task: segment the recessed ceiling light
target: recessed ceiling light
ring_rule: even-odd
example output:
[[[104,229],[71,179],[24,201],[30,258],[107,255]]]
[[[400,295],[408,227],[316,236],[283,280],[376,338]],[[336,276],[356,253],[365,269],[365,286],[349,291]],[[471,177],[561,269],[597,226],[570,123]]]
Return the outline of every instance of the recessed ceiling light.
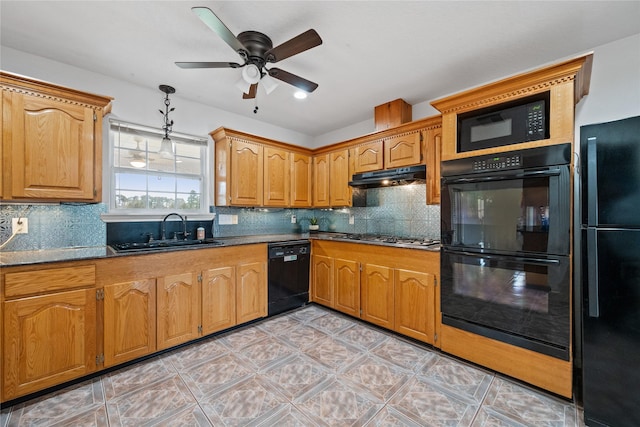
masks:
[[[307,97],[307,93],[303,91],[298,91],[294,93],[294,97],[298,99],[305,99]]]

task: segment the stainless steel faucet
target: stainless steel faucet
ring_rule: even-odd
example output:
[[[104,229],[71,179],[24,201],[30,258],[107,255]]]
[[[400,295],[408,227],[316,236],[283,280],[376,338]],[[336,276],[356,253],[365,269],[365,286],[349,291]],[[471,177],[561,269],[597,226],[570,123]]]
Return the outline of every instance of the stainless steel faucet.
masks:
[[[161,225],[161,239],[166,241],[166,221],[169,217],[174,215],[179,217],[182,222],[182,230],[183,228],[182,234],[185,241],[190,233],[187,232],[187,219],[186,214],[184,217],[177,213],[168,213],[163,219]],[[174,240],[177,240],[177,236],[178,232],[174,233]]]

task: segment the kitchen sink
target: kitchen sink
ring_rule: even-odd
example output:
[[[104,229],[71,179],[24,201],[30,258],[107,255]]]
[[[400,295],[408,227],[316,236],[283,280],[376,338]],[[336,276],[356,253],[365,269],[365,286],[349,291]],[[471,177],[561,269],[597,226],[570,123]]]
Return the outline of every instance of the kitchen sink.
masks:
[[[203,239],[201,240],[154,240],[146,243],[132,242],[112,244],[110,246],[117,252],[130,252],[153,251],[158,251],[169,250],[184,247],[205,247],[222,246],[225,244],[220,241],[212,239]]]

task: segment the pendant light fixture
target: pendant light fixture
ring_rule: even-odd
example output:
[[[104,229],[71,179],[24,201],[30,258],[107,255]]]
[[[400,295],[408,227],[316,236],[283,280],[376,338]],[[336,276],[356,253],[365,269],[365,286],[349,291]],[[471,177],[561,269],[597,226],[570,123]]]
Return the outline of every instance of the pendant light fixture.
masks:
[[[166,159],[173,159],[175,156],[175,144],[169,137],[170,132],[171,134],[173,124],[174,124],[173,120],[169,120],[169,113],[175,110],[175,108],[170,108],[169,94],[175,93],[175,89],[173,87],[166,85],[160,85],[159,89],[166,94],[164,101],[165,107],[165,111],[159,110],[162,115],[163,113],[164,121],[163,129],[164,131],[164,136],[161,143],[159,154]]]

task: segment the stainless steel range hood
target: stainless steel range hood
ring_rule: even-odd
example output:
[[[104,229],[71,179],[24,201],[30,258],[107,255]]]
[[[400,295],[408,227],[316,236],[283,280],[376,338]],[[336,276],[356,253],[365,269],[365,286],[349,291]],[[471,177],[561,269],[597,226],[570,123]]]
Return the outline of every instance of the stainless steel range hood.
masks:
[[[392,186],[403,185],[415,182],[426,183],[426,165],[415,166],[407,167],[354,174],[348,185],[357,188],[372,188]]]

